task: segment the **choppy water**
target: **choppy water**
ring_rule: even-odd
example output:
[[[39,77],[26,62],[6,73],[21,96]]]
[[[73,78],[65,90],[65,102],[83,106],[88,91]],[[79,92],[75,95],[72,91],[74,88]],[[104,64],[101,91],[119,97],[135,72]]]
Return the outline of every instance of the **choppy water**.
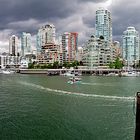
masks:
[[[140,91],[140,77],[100,77],[88,76],[82,77],[82,84],[72,84],[74,85],[67,84],[67,78],[57,76],[53,77],[49,77],[45,75],[2,75],[1,73],[0,78],[0,139],[5,140],[37,140],[105,140],[130,140],[134,139],[135,123],[135,119],[134,98],[137,91]]]

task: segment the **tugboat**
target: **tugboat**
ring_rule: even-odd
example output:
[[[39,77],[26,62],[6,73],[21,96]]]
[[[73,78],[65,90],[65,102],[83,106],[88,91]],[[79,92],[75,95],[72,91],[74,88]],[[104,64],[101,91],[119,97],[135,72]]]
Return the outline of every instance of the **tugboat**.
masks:
[[[79,83],[77,84],[81,83],[81,78],[76,76],[72,76],[74,77],[71,77],[67,83],[72,84]]]

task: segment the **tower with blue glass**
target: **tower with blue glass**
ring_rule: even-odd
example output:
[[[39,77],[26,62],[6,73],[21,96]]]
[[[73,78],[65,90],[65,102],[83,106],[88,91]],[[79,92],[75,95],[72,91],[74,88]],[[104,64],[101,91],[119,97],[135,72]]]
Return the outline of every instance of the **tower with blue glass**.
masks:
[[[104,37],[105,45],[106,48],[110,47],[110,46],[112,42],[112,20],[110,11],[107,11],[109,10],[103,8],[99,8],[96,12],[96,19],[95,28],[96,38],[100,38],[100,36],[103,36]]]
[[[126,31],[123,32],[123,40],[122,47],[123,59],[124,59],[126,63],[124,63],[128,66],[132,66],[136,65],[139,61],[140,57],[140,48],[139,44],[140,46],[139,42],[140,44],[139,39],[139,34],[134,27],[128,27]]]

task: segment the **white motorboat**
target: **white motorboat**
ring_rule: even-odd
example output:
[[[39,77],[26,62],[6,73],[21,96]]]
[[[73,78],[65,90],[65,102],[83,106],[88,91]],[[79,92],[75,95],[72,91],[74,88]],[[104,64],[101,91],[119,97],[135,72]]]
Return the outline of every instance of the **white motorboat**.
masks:
[[[9,70],[8,70],[2,70],[2,73],[5,74],[12,74],[16,72]]]
[[[107,74],[107,76],[118,76],[118,74],[116,73],[111,73]]]
[[[66,76],[72,76],[70,77],[75,76],[75,74],[70,72],[67,72],[61,75]]]
[[[77,76],[81,76],[83,74],[78,72],[73,71],[69,71],[63,74],[60,75],[64,76],[68,76],[72,77]]]
[[[127,76],[135,76],[133,77],[138,76],[138,73],[134,71],[129,71]]]
[[[121,74],[122,76],[133,77],[139,76],[139,73],[138,73],[134,71],[129,71],[127,72],[122,72]]]
[[[72,77],[71,77],[67,83],[72,84],[77,83],[81,83],[81,78],[79,77],[74,77],[76,76]]]

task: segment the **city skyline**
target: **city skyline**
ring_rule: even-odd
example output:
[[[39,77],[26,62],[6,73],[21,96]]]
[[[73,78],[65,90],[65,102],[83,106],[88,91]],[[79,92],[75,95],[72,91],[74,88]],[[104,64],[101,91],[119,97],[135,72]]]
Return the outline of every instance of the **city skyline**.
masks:
[[[79,32],[79,42],[84,43],[89,36],[95,31],[95,11],[100,7],[104,7],[110,10],[112,15],[113,27],[113,40],[120,40],[124,30],[129,26],[135,26],[136,30],[140,31],[139,21],[136,15],[138,12],[136,11],[139,7],[140,4],[135,2],[131,0],[122,0],[124,1],[118,0],[114,1],[108,0],[91,0],[85,1],[81,0],[77,0],[72,3],[70,1],[60,0],[59,1],[55,0],[46,0],[37,1],[31,0],[26,3],[20,0],[8,0],[0,2],[1,9],[0,20],[0,51],[4,51],[8,50],[9,43],[9,39],[10,35],[21,35],[22,32],[29,32],[33,35],[33,39],[35,39],[34,35],[37,33],[38,28],[48,23],[53,23],[56,27],[56,33],[71,32]],[[125,5],[125,10],[124,8]]]

